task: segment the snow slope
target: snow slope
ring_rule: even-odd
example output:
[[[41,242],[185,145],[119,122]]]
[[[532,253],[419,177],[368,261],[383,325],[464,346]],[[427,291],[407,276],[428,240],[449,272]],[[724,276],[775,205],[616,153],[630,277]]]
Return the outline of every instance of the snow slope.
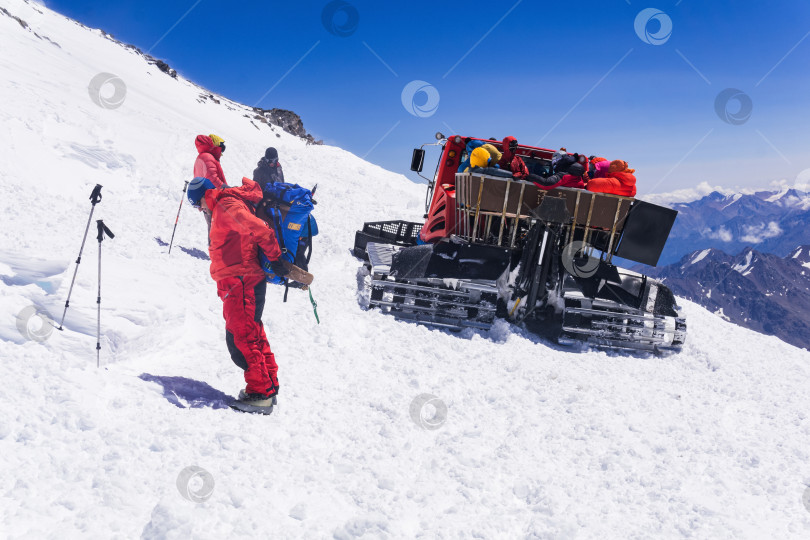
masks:
[[[490,332],[453,334],[404,323],[361,308],[357,291],[359,263],[349,254],[355,229],[366,219],[420,219],[423,188],[332,146],[313,146],[244,117],[250,110],[223,98],[199,100],[202,90],[187,81],[171,79],[135,53],[39,5],[17,0],[3,0],[2,6],[31,27],[0,14],[0,121],[3,128],[0,211],[4,232],[0,240],[0,538],[236,538],[240,537],[321,538],[592,538],[806,538],[810,533],[810,393],[810,353],[730,324],[685,301],[690,333],[684,353],[666,359],[562,350],[501,321]],[[312,265],[321,324],[316,326],[307,297],[295,290],[284,305],[280,288],[270,290],[264,321],[280,366],[279,408],[268,418],[237,414],[224,406],[243,384],[241,373],[230,361],[223,341],[224,325],[207,262],[179,249],[169,254],[154,238],[169,238],[184,180],[190,179],[196,133],[220,133],[229,143],[222,164],[231,183],[249,174],[266,146],[278,147],[288,179],[309,186],[318,183],[320,230]],[[96,182],[105,185],[93,219],[103,219],[117,237],[103,241],[101,370],[95,367],[97,242],[91,228],[63,332],[17,326],[16,316],[33,304],[60,318],[90,207],[88,196]],[[127,84],[122,106],[106,110],[89,99],[88,84],[100,72],[114,73]],[[184,203],[175,244],[185,248],[206,250],[203,219]],[[424,393],[437,397],[422,413],[435,429],[411,415],[412,402]]]

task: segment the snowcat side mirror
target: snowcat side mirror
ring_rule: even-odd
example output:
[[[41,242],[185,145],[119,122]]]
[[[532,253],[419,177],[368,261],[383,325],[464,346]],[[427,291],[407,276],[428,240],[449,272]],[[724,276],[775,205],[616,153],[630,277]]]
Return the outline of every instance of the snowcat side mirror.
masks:
[[[418,173],[422,171],[423,169],[424,162],[426,151],[418,148],[413,150],[413,154],[412,159],[410,170]]]

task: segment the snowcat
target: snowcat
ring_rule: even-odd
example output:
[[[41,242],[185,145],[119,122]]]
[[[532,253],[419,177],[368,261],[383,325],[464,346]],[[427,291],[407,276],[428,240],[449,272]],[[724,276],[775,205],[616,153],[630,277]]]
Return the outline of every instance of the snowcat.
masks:
[[[658,352],[679,351],[685,340],[686,324],[672,291],[656,279],[614,265],[614,258],[656,266],[678,212],[633,198],[572,188],[543,189],[533,181],[516,179],[508,172],[482,168],[458,173],[470,140],[484,141],[504,151],[499,141],[436,134],[437,143],[427,143],[413,150],[411,169],[428,181],[423,224],[405,221],[366,222],[355,238],[354,255],[366,261],[362,286],[370,308],[378,308],[400,319],[452,330],[472,329],[488,330],[499,316],[563,345],[587,344],[601,348],[640,350]],[[550,176],[554,150],[517,144],[511,150],[523,159],[533,179]],[[433,179],[422,176],[427,146],[440,146],[441,153]]]

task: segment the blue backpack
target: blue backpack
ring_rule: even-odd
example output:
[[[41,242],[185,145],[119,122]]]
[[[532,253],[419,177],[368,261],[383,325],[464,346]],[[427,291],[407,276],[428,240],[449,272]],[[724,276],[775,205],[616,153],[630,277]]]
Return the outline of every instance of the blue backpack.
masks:
[[[312,251],[312,237],[318,234],[318,228],[315,219],[311,214],[316,203],[313,198],[316,187],[310,190],[296,184],[278,183],[268,183],[263,186],[264,197],[257,207],[256,214],[273,228],[284,259],[307,271]],[[269,259],[260,250],[260,260],[268,283],[295,287],[299,284],[273,274]]]

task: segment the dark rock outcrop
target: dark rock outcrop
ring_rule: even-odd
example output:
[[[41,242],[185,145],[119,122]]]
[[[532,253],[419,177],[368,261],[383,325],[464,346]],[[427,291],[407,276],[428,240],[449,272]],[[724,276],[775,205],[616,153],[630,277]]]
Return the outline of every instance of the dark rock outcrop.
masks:
[[[148,62],[154,65],[163,72],[175,79],[177,78],[177,74],[176,70],[172,69],[166,62],[150,57],[146,57],[153,59]]]
[[[18,17],[13,15],[3,7],[0,7],[0,13],[2,13],[7,16],[15,20],[20,24],[22,28],[26,29],[30,28],[27,22],[23,20]]]
[[[291,111],[282,109],[275,108],[268,110],[256,107],[253,108],[257,114],[255,118],[264,123],[280,127],[283,131],[304,139],[310,144],[323,144],[323,141],[316,141],[312,135],[307,133],[304,127],[300,116]]]
[[[0,14],[7,16],[12,19],[18,22],[18,23],[23,29],[33,33],[33,35],[39,39],[43,39],[61,48],[58,43],[54,42],[46,36],[44,38],[32,29],[26,21],[10,13],[9,11],[2,7],[0,7]]]

